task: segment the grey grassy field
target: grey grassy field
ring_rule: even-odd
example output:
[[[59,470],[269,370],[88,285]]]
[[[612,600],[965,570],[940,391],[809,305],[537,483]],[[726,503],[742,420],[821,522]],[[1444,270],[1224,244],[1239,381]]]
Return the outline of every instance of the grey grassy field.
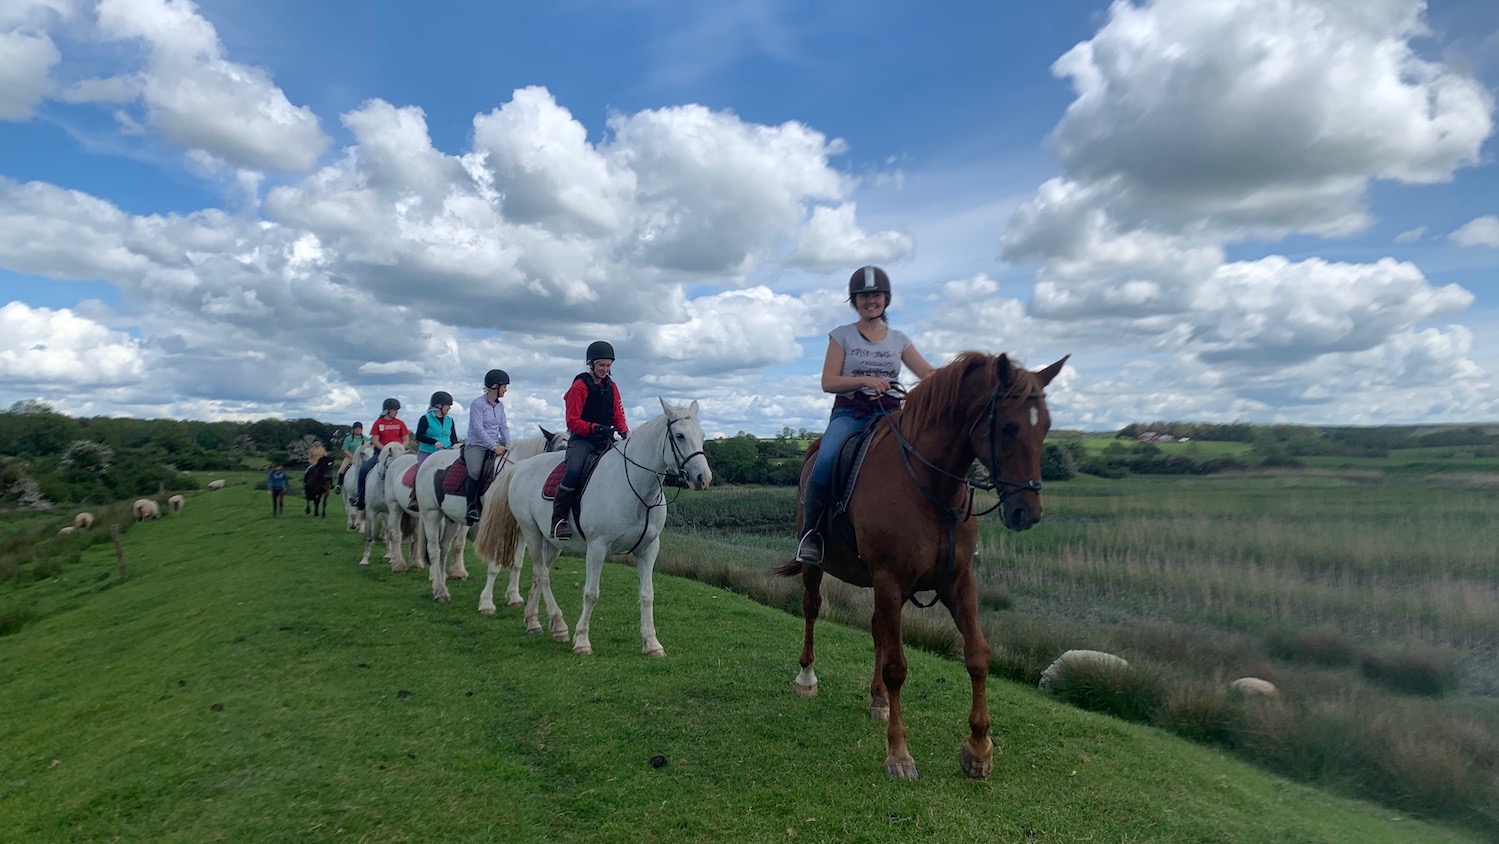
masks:
[[[50,579],[5,587],[0,602],[31,607],[36,619],[0,643],[0,841],[760,841],[1465,842],[1479,838],[1292,784],[1171,736],[1054,703],[1028,688],[997,680],[989,684],[998,752],[990,780],[969,781],[955,763],[968,700],[966,675],[954,662],[912,650],[906,700],[909,737],[922,779],[893,783],[883,774],[883,726],[865,716],[871,649],[867,634],[831,625],[819,626],[820,698],[800,700],[790,690],[802,633],[800,620],[704,584],[663,576],[656,578],[657,622],[667,660],[640,655],[634,569],[607,565],[592,635],[596,656],[579,659],[563,644],[523,635],[519,610],[504,608],[492,619],[475,613],[482,566],[470,557],[475,580],[454,585],[454,603],[435,605],[423,576],[356,567],[360,541],[343,530],[339,505],[325,521],[306,518],[295,500],[282,520],[269,519],[263,493],[239,486],[191,498],[183,514],[135,527],[124,536],[129,581],[117,582],[113,549],[99,544]],[[571,624],[581,599],[581,561],[564,559],[553,580]]]

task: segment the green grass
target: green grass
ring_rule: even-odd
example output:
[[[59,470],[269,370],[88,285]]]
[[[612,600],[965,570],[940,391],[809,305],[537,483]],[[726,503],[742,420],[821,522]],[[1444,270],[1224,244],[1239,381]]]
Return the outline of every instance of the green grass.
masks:
[[[657,577],[657,621],[667,660],[640,656],[633,569],[607,565],[592,637],[597,656],[579,659],[563,644],[523,635],[517,609],[486,619],[475,612],[480,582],[456,583],[454,604],[435,605],[423,577],[357,569],[358,539],[343,532],[339,508],[325,520],[265,517],[264,495],[243,486],[193,497],[183,514],[138,526],[125,536],[129,581],[116,582],[112,547],[95,545],[51,579],[5,587],[5,600],[33,608],[37,618],[0,644],[0,841],[838,841],[1467,842],[1479,838],[1286,782],[1154,730],[1071,709],[1013,683],[989,684],[999,752],[991,779],[968,781],[955,764],[969,695],[961,665],[913,650],[906,700],[910,745],[923,775],[917,782],[890,782],[883,773],[883,727],[864,716],[871,649],[867,634],[829,624],[819,626],[820,698],[801,700],[790,691],[802,624],[785,614],[695,582]],[[575,622],[581,589],[580,561],[564,559],[553,580],[570,622]]]

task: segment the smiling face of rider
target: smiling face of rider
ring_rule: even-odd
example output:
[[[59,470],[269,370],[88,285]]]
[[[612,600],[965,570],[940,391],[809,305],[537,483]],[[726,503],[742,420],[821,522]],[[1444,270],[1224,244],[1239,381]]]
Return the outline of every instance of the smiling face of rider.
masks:
[[[601,381],[610,375],[612,370],[613,360],[604,358],[594,360],[590,366],[591,373],[595,380]]]

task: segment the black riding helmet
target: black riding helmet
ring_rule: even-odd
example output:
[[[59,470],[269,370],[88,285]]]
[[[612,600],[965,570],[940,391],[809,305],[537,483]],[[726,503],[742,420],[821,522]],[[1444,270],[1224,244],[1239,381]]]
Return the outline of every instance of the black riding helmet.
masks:
[[[450,406],[454,404],[451,394],[445,391],[437,391],[432,394],[429,404],[434,407]]]
[[[887,274],[883,269],[871,265],[862,267],[854,272],[849,279],[849,300],[852,301],[859,292],[884,292],[888,298],[891,294],[891,283]]]
[[[611,344],[602,340],[593,342],[587,347],[586,358],[586,363],[591,365],[594,361],[602,359],[615,360],[615,354]]]
[[[486,389],[510,384],[510,378],[504,370],[500,369],[492,369],[485,375],[484,384]]]
[[[382,412],[386,411],[397,410],[401,409],[401,404],[396,398],[386,398],[382,404]]]

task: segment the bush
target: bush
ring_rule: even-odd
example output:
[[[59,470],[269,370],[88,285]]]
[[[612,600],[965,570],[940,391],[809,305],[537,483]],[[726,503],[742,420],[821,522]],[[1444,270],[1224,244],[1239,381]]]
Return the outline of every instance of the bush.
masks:
[[[1275,658],[1293,662],[1301,662],[1334,667],[1353,664],[1356,652],[1354,645],[1337,630],[1326,627],[1302,628],[1278,628],[1265,633],[1265,646],[1268,653]]]
[[[1440,697],[1457,687],[1458,680],[1455,667],[1456,659],[1452,652],[1426,647],[1388,647],[1365,652],[1360,657],[1360,672],[1365,679],[1397,692],[1434,697]]]
[[[1041,480],[1046,481],[1062,481],[1074,479],[1078,472],[1078,461],[1071,450],[1060,445],[1051,443],[1047,443],[1044,447],[1041,460]]]

